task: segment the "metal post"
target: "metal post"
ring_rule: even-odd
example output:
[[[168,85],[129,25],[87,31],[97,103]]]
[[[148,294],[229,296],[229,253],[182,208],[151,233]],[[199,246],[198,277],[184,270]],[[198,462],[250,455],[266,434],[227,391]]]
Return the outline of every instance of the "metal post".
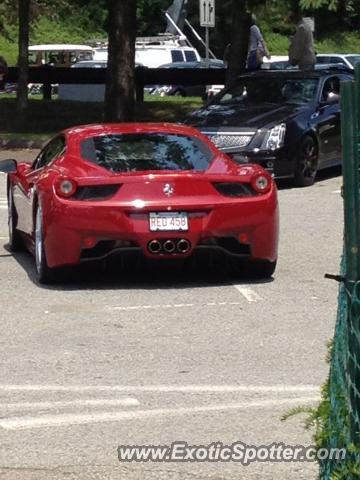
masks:
[[[359,255],[358,239],[360,238],[359,233],[359,176],[357,156],[357,120],[356,110],[357,102],[353,100],[357,97],[355,83],[352,81],[345,81],[341,87],[341,115],[343,155],[344,203],[345,241],[345,252],[346,276],[348,281],[356,281],[359,277],[358,259]]]
[[[137,102],[139,103],[143,103],[144,101],[144,73],[145,67],[136,67],[135,72],[135,97]]]
[[[348,396],[349,422],[351,442],[359,446],[359,418],[360,406],[357,396],[360,387],[359,382],[357,359],[359,354],[359,333],[358,322],[360,313],[353,303],[355,291],[355,284],[360,278],[360,259],[359,242],[360,238],[359,175],[359,111],[360,70],[356,68],[355,82],[350,81],[343,82],[341,89],[341,124],[343,155],[343,178],[344,212],[345,256],[346,274],[346,288],[351,296],[347,296],[348,348],[346,363],[346,380]]]
[[[52,87],[50,82],[47,82],[43,84],[43,100],[51,100],[52,96]]]
[[[209,68],[210,63],[209,58],[209,27],[205,27],[205,32],[206,40],[205,38],[206,46],[206,55],[205,60],[206,68]]]
[[[191,31],[197,39],[197,40],[201,42],[201,43],[206,49],[206,44],[203,39],[198,33],[187,19],[185,19],[185,24],[189,27]],[[216,56],[209,46],[208,52],[209,50],[209,53],[213,59],[216,59]]]
[[[173,26],[180,36],[184,38],[189,46],[193,48],[195,48],[191,42],[189,41],[187,37],[184,33],[176,24],[170,15],[166,12],[165,15],[166,17]]]

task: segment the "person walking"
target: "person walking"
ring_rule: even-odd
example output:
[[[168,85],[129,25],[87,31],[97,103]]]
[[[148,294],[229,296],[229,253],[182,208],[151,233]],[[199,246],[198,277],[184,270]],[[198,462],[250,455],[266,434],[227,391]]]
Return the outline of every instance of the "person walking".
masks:
[[[259,28],[256,24],[256,18],[253,13],[251,16],[251,23],[249,39],[248,55],[247,66],[248,70],[256,70],[260,68],[262,63],[265,56],[270,60],[271,58],[262,34]]]
[[[289,63],[294,66],[298,66],[300,70],[313,70],[316,62],[316,58],[313,35],[310,25],[302,17],[301,13],[299,11],[290,13],[289,19],[291,22],[296,24],[296,31],[294,35],[291,39],[291,42],[289,48]]]

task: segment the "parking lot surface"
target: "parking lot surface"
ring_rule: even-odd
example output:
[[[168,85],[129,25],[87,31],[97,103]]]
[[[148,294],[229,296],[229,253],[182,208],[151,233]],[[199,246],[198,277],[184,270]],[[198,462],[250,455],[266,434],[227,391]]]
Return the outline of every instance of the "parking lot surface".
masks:
[[[217,441],[227,445],[239,441],[254,445],[281,443],[292,445],[311,445],[311,433],[303,429],[303,414],[282,422],[279,418],[293,407],[315,405],[327,375],[326,342],[332,337],[337,308],[337,283],[324,279],[324,273],[338,273],[342,242],[342,221],[341,178],[337,169],[322,175],[313,187],[297,190],[281,184],[279,192],[281,223],[279,261],[273,280],[254,282],[191,270],[182,272],[114,269],[109,273],[96,268],[82,269],[67,283],[46,287],[36,284],[33,258],[27,253],[12,255],[7,248],[6,176],[0,175],[0,313],[2,332],[0,339],[0,474],[4,480],[82,479],[261,479],[316,479],[317,463],[253,463],[247,467],[235,462],[118,463],[117,452],[118,445],[168,445],[175,441],[184,441],[191,445],[206,445]],[[3,152],[0,158],[33,158],[35,152]]]

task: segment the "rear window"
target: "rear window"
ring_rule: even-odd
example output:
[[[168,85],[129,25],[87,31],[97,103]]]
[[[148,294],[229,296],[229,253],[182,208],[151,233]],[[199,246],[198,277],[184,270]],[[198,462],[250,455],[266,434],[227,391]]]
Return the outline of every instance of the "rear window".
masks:
[[[196,138],[188,136],[162,133],[154,134],[125,134],[107,135],[88,138],[81,142],[81,156],[85,159],[115,173],[162,170],[181,171],[189,170],[202,171],[207,169],[213,157],[213,153],[208,146]]]
[[[315,101],[319,82],[319,78],[305,78],[289,77],[281,74],[272,76],[264,75],[265,76],[239,78],[236,84],[231,87],[215,98],[212,103],[231,104],[242,105],[245,109],[247,105],[257,104],[272,103],[278,104],[291,103],[302,105],[311,103]]]
[[[325,64],[330,63],[330,57],[317,56],[316,58],[316,62],[320,64]]]
[[[360,62],[360,56],[358,55],[351,55],[353,56],[348,56],[346,57],[349,62],[355,67],[355,64],[359,62]]]

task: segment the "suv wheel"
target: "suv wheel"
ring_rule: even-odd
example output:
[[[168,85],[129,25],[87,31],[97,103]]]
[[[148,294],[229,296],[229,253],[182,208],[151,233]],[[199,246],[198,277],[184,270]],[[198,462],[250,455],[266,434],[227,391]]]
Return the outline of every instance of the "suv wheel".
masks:
[[[307,135],[303,139],[300,146],[299,152],[297,156],[295,168],[294,182],[295,186],[300,187],[304,187],[312,185],[314,183],[318,168],[318,149],[314,139],[312,137]]]

